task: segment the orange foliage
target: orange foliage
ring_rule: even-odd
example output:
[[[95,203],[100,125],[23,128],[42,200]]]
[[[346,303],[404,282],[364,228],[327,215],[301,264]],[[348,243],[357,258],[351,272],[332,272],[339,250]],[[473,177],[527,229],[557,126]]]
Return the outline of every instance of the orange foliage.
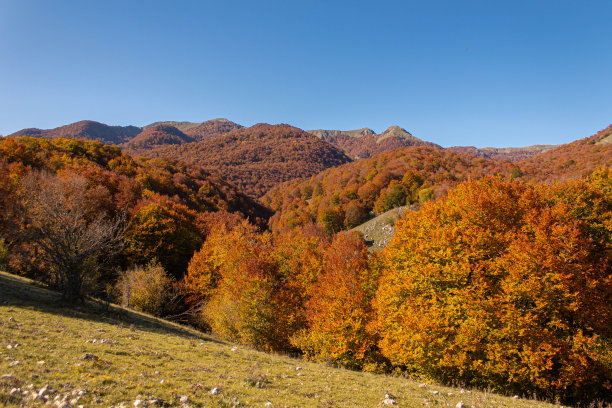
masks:
[[[360,160],[327,170],[308,179],[290,182],[274,188],[263,197],[262,201],[276,211],[269,222],[273,231],[290,228],[305,223],[316,221],[324,225],[330,232],[355,225],[355,205],[367,214],[371,212],[381,213],[396,207],[418,203],[421,192],[432,194],[437,198],[443,195],[449,187],[471,178],[477,179],[489,174],[500,174],[509,176],[514,164],[479,158],[468,155],[458,154],[436,147],[414,146],[385,152],[371,158]],[[308,199],[304,197],[303,191],[312,191],[312,198]],[[345,211],[350,207],[354,208],[349,212]]]
[[[293,343],[305,353],[306,357],[333,361],[349,367],[358,368],[371,361],[376,347],[376,337],[366,328],[373,319],[371,300],[375,292],[377,276],[370,269],[368,251],[361,238],[348,232],[337,234],[329,248],[325,251],[323,271],[310,290],[311,296],[304,306],[307,323],[307,327],[293,337]]]
[[[596,186],[593,181],[551,187],[531,188],[518,182],[504,182],[490,177],[482,181],[463,184],[451,192],[446,200],[426,205],[397,223],[397,233],[384,252],[384,271],[376,297],[381,350],[394,364],[446,381],[455,380],[481,386],[507,387],[523,392],[538,392],[550,397],[561,397],[568,400],[594,397],[612,384],[612,373],[609,361],[612,351],[612,285],[610,249],[612,196]],[[605,234],[593,233],[603,226]],[[573,199],[588,196],[587,201]]]

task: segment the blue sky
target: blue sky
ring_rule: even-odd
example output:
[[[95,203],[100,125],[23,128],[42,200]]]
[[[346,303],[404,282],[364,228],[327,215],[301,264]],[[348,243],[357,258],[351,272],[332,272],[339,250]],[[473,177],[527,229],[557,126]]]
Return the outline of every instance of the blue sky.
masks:
[[[25,127],[51,128],[87,118],[113,125],[143,125],[160,120],[201,121],[222,116],[246,126],[260,122],[288,123],[301,128],[348,129],[367,127],[380,131],[397,124],[420,138],[444,145],[507,146],[563,143],[590,135],[612,123],[612,1],[335,1],[331,0],[277,1],[147,1],[113,0],[95,1],[0,0],[0,134],[6,135]]]

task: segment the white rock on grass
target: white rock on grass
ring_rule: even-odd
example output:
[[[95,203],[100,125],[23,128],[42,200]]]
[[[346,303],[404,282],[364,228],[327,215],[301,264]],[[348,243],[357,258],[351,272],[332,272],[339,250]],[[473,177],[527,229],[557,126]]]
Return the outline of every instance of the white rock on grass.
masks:
[[[390,398],[386,398],[383,400],[383,404],[388,405],[396,405],[396,401],[394,399]]]
[[[219,389],[216,387],[214,387],[210,392],[211,395],[215,395],[219,394]]]
[[[455,407],[456,408],[465,408],[465,406],[463,402],[461,401],[457,403]]]
[[[187,396],[180,396],[179,398],[179,402],[184,403],[182,404],[189,402],[189,397]]]

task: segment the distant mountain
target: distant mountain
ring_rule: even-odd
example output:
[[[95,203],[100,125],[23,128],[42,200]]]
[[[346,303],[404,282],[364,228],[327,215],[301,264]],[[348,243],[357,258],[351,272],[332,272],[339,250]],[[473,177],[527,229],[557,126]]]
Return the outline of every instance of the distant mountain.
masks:
[[[381,134],[376,134],[373,130],[366,128],[345,131],[337,130],[310,130],[308,132],[331,144],[341,149],[350,157],[354,159],[367,158],[386,151],[409,146],[438,146],[415,137],[404,129],[397,126],[391,126]]]
[[[279,183],[298,178],[309,177],[331,167],[350,162],[349,158],[337,148],[300,129],[284,124],[278,125],[258,124],[251,127],[238,129],[219,137],[194,143],[161,147],[143,153],[149,157],[160,157],[177,159],[200,166],[207,170],[218,174],[253,197],[260,197],[271,188]]]
[[[557,145],[531,145],[533,146],[519,147],[491,148],[493,147],[478,148],[471,146],[456,146],[447,148],[447,150],[453,151],[458,153],[471,154],[480,157],[498,160],[505,160],[513,162],[529,158],[553,149],[557,147]]]
[[[192,137],[187,135],[176,128],[169,125],[159,124],[154,126],[148,127],[130,141],[121,145],[123,149],[131,154],[139,154],[143,150],[149,150],[158,146],[176,145],[193,142],[197,141]]]
[[[93,121],[85,120],[52,129],[44,130],[35,128],[23,129],[8,136],[17,137],[26,136],[30,137],[59,138],[73,138],[99,141],[106,144],[119,144],[127,142],[140,133],[143,129],[133,126],[111,126]]]
[[[160,122],[155,122],[148,125],[143,126],[142,129],[145,130],[152,127],[159,125],[166,125],[174,127],[178,129],[183,132],[198,126],[203,123],[201,122],[176,121],[158,121]]]
[[[524,173],[524,178],[528,180],[549,182],[580,178],[586,176],[600,166],[612,166],[612,124],[596,134],[570,143],[561,145],[553,149],[516,163]]]
[[[221,136],[237,129],[243,128],[244,127],[226,119],[213,119],[201,123],[197,126],[184,130],[184,133],[192,137],[198,141],[209,140]]]

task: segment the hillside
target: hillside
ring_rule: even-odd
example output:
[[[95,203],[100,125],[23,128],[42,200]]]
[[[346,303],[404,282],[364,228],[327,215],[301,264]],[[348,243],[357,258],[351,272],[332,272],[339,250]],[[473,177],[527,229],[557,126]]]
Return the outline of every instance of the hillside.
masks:
[[[202,122],[177,121],[176,121],[158,121],[142,127],[143,130],[159,125],[165,125],[174,127],[178,129],[183,132],[185,132],[195,127],[199,126]]]
[[[328,168],[349,162],[349,158],[336,148],[297,128],[287,125],[278,125],[258,124],[252,127],[239,129],[222,136],[209,140],[177,146],[169,146],[151,150],[145,153],[148,157],[159,157],[179,159],[187,163],[200,166],[208,171],[221,175],[225,180],[233,184],[253,197],[260,197],[275,185],[292,179],[312,176]]]
[[[197,140],[192,137],[187,135],[178,129],[170,125],[158,124],[160,125],[150,126],[145,129],[130,141],[121,145],[124,150],[131,154],[135,154],[142,150],[148,150],[158,146],[175,145],[186,143],[190,143]]]
[[[25,136],[30,137],[59,138],[74,138],[98,141],[107,144],[119,144],[127,142],[133,138],[141,132],[140,128],[133,126],[111,126],[93,121],[85,120],[56,128],[45,130],[33,128],[23,129],[8,136],[13,137],[20,137]]]
[[[218,223],[237,222],[236,218],[243,218],[263,228],[272,212],[216,175],[196,166],[190,166],[172,159],[133,158],[120,151],[119,147],[105,145],[98,142],[72,139],[6,138],[0,140],[0,242],[6,238],[11,244],[10,269],[32,276],[47,276],[48,268],[36,253],[37,249],[28,235],[32,222],[23,217],[24,211],[31,215],[36,208],[44,208],[61,199],[56,197],[58,192],[63,197],[79,196],[66,216],[83,214],[108,220],[119,218],[126,222],[125,243],[118,248],[118,253],[106,273],[96,277],[100,288],[116,280],[119,268],[137,264],[143,265],[155,258],[168,273],[181,279],[194,252],[199,249],[212,227]],[[41,224],[60,217],[56,215],[39,218]],[[84,222],[84,216],[69,223]],[[35,207],[27,207],[32,202],[42,203]],[[44,211],[56,212],[55,207]]]
[[[198,141],[209,140],[226,134],[232,131],[243,128],[244,127],[226,119],[213,119],[201,123],[197,126],[187,129],[183,132]]]
[[[511,398],[490,393],[445,387],[398,377],[356,372],[263,353],[221,341],[193,330],[111,305],[90,301],[77,307],[61,304],[59,295],[27,280],[0,272],[0,336],[1,352],[0,404],[6,406],[42,405],[47,401],[65,401],[66,405],[143,407],[147,406],[220,407],[236,406],[305,407],[367,407],[384,406],[385,394],[389,394],[399,407],[429,406],[434,407],[471,406],[475,408],[498,406],[517,408],[535,406],[554,407],[547,403]]]
[[[274,188],[263,197],[262,201],[277,212],[270,220],[273,229],[280,230],[313,221],[323,224],[330,231],[354,227],[364,222],[372,211],[379,214],[396,207],[418,203],[443,196],[449,188],[469,179],[477,179],[489,174],[499,174],[506,176],[518,172],[518,168],[511,163],[456,153],[438,147],[412,146],[384,152],[370,158],[360,160],[327,170],[306,180],[298,180],[286,183]]]
[[[567,144],[560,145],[554,149],[517,162],[524,174],[524,179],[540,182],[560,181],[580,178],[589,174],[598,167],[612,164],[612,124],[596,134]]]
[[[423,141],[413,136],[404,129],[397,126],[391,126],[382,133],[378,134],[367,128],[346,131],[336,130],[310,130],[308,132],[333,145],[341,149],[350,157],[354,159],[363,158],[367,158],[386,151],[409,146],[437,146],[432,143]]]
[[[478,148],[471,146],[456,146],[447,148],[447,150],[453,151],[458,153],[471,154],[480,157],[498,160],[505,160],[515,162],[533,157],[534,156],[554,149],[558,146],[554,145],[531,145],[533,146],[519,147],[491,148],[492,147]]]

